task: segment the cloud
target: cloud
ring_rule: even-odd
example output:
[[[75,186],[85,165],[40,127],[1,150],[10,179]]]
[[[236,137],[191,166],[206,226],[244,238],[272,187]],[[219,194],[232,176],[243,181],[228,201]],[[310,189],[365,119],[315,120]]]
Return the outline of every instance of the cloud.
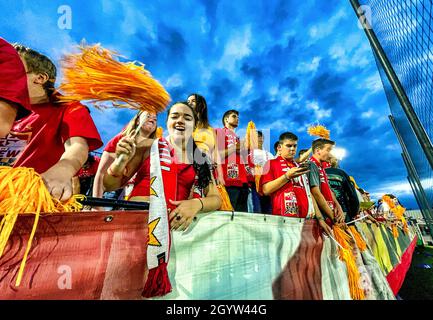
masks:
[[[235,31],[224,46],[224,52],[218,64],[219,67],[225,69],[230,72],[233,72],[235,68],[236,62],[242,59],[247,56],[251,53],[250,44],[252,34],[251,33],[251,26],[247,26],[241,31]]]
[[[127,2],[121,2],[123,10],[124,16],[123,20],[120,26],[122,33],[126,36],[130,36],[135,34],[138,30],[145,31],[145,32],[151,40],[156,40],[157,36],[156,35],[156,27],[152,21],[144,14],[135,7]]]
[[[341,20],[347,17],[348,13],[348,11],[343,8],[342,8],[336,12],[331,18],[326,20],[326,21],[311,26],[308,33],[311,39],[316,41],[317,40],[324,38],[330,35],[339,24]]]
[[[284,105],[291,105],[298,100],[298,98],[296,94],[295,95],[293,94],[287,93],[282,95],[281,102]]]
[[[399,144],[395,143],[393,144],[389,144],[385,146],[386,151],[387,150],[396,151],[401,151],[401,146]]]
[[[179,87],[183,85],[183,81],[181,75],[177,73],[176,73],[166,80],[165,85],[168,89]]]
[[[360,89],[364,89],[368,90],[371,94],[374,93],[381,91],[383,91],[383,86],[381,80],[378,73],[375,74],[365,79],[366,80],[360,85]]]
[[[320,107],[317,101],[309,101],[306,106],[307,110],[315,111],[314,112],[314,118],[319,121],[325,118],[329,118],[331,116],[332,112],[332,110],[331,109],[325,110],[321,108]]]
[[[16,25],[18,20],[21,26],[27,26],[21,28],[21,30],[18,42],[35,49],[49,56],[53,61],[58,62],[64,53],[69,51],[78,44],[78,41],[72,38],[69,31],[66,29],[64,30],[59,28],[57,24],[57,19],[61,16],[46,13],[44,14],[37,14],[32,10],[25,9],[16,15],[13,20],[7,20],[7,23],[11,23],[12,25]],[[12,39],[10,40],[16,42]]]
[[[374,114],[373,110],[369,109],[368,111],[364,112],[361,114],[361,118],[363,118],[368,119],[373,117],[375,113]]]
[[[367,66],[371,63],[371,58],[368,57],[371,56],[371,49],[368,43],[367,39],[360,34],[353,34],[344,38],[344,42],[335,42],[329,49],[328,53],[331,58],[335,61],[337,70],[342,71],[355,68],[356,67],[363,68]]]
[[[317,56],[316,56],[310,61],[312,62],[301,62],[297,68],[297,71],[301,73],[308,73],[317,71],[318,68],[322,59],[321,57]]]
[[[369,191],[372,198],[376,199],[380,199],[383,195],[389,193],[394,195],[398,198],[404,196],[410,195],[412,194],[412,190],[410,185],[408,181],[401,180],[397,180],[390,183],[380,184],[375,188],[373,190]]]
[[[269,90],[269,95],[274,98],[279,94],[279,88],[276,86],[271,86]]]
[[[253,82],[251,79],[249,80],[243,85],[241,93],[241,96],[244,97],[250,92],[253,87]]]

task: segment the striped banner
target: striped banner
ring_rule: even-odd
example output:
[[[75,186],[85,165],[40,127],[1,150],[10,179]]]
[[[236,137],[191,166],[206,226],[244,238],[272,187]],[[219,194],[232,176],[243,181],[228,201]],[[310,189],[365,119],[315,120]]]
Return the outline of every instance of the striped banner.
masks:
[[[173,233],[173,244],[169,272],[174,290],[162,299],[235,299],[244,300],[253,299],[351,300],[346,266],[339,258],[336,243],[329,238],[322,236],[315,220],[309,220],[243,213],[235,213],[232,220],[232,214],[227,212],[220,212],[203,215],[188,233]],[[357,266],[361,273],[361,286],[364,290],[367,299],[396,299],[387,281],[385,272],[370,249],[360,253],[357,249]],[[381,251],[376,249],[377,255],[385,254],[389,257],[383,260],[390,261],[389,254],[396,251],[395,242],[384,246]],[[358,229],[366,223],[357,223]]]
[[[371,224],[361,223],[363,224],[357,224],[357,228],[366,240],[369,249],[373,254],[377,262],[383,271],[392,290],[395,295],[397,294],[403,284],[404,279],[412,260],[412,256],[417,242],[417,238],[411,230],[409,236],[404,233],[399,227],[398,229],[398,238],[394,237],[391,229],[386,227],[382,224],[378,226]]]
[[[248,213],[213,212],[200,215],[187,232],[173,232],[173,239],[168,269],[173,291],[161,299],[260,299],[351,300],[346,265],[339,258],[336,243],[329,238],[322,236],[316,221]],[[147,213],[134,211],[50,215],[42,217],[25,270],[21,287],[15,287],[15,279],[34,217],[27,215],[20,216],[4,255],[0,260],[0,299],[140,299],[148,270],[146,261]],[[361,253],[356,249],[356,263],[361,274],[361,286],[364,290],[366,299],[395,299],[394,295],[401,285],[411,260],[415,239],[400,232],[398,239],[393,238],[391,230],[358,222],[356,227],[366,240],[368,249]]]

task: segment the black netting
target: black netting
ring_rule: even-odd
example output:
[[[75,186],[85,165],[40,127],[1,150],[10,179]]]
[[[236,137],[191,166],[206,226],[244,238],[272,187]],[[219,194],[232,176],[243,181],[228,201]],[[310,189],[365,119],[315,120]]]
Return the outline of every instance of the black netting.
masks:
[[[359,3],[370,7],[372,17],[371,24],[407,95],[428,136],[433,142],[433,114],[431,110],[433,98],[433,0],[364,0]],[[391,112],[395,119],[396,125],[407,148],[428,200],[429,206],[430,216],[425,218],[432,218],[431,211],[433,200],[433,171],[424,154],[407,119],[398,99],[385,75],[384,71],[378,63],[380,73],[383,81]]]

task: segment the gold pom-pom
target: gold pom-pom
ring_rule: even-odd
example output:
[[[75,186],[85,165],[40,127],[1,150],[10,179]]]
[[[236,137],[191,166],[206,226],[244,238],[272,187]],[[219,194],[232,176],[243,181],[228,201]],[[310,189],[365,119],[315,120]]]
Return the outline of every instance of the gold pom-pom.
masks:
[[[250,150],[257,149],[258,147],[258,134],[255,125],[253,121],[250,121],[248,124],[246,132],[245,140],[246,142],[246,148]]]
[[[325,127],[322,125],[318,125],[314,126],[310,126],[307,131],[309,135],[318,137],[326,139],[330,139],[330,131]]]
[[[24,214],[33,214],[35,218],[33,226],[21,264],[17,277],[16,286],[19,286],[23,275],[26,262],[36,230],[41,212],[49,213],[62,212],[73,212],[80,211],[83,207],[79,200],[85,197],[82,195],[75,195],[66,202],[60,202],[59,200],[52,198],[43,181],[41,176],[31,168],[20,167],[14,168],[6,167],[0,167],[0,233],[0,257],[1,257],[11,234],[18,216]]]
[[[221,206],[219,209],[219,210],[226,211],[234,211],[232,204],[231,204],[229,196],[224,185],[220,184],[217,184],[217,188],[221,198]]]
[[[395,204],[393,200],[388,195],[385,195],[382,197],[382,201],[387,204],[390,208],[391,209],[393,209],[395,206]]]
[[[164,131],[162,127],[158,127],[156,130],[156,138],[158,138],[158,139],[163,137],[163,131]]]
[[[113,52],[103,48],[99,45],[92,46],[80,46],[81,53],[66,55],[62,60],[62,70],[64,77],[63,83],[58,87],[62,95],[59,95],[59,101],[80,101],[84,100],[94,103],[95,107],[100,108],[105,108],[108,106],[104,102],[112,102],[115,107],[137,109],[155,113],[164,111],[170,101],[170,96],[161,84],[151,76],[150,72],[144,69],[144,65],[137,62],[121,62],[116,59],[119,55]]]

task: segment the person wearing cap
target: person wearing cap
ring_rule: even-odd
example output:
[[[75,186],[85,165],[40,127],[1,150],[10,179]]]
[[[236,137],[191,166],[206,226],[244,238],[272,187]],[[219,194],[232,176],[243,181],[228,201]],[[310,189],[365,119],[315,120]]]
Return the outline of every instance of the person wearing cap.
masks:
[[[18,53],[13,46],[0,37],[0,138],[4,138],[9,132],[15,120],[20,119],[29,113],[30,109],[30,100],[27,85],[27,76],[25,68]]]

